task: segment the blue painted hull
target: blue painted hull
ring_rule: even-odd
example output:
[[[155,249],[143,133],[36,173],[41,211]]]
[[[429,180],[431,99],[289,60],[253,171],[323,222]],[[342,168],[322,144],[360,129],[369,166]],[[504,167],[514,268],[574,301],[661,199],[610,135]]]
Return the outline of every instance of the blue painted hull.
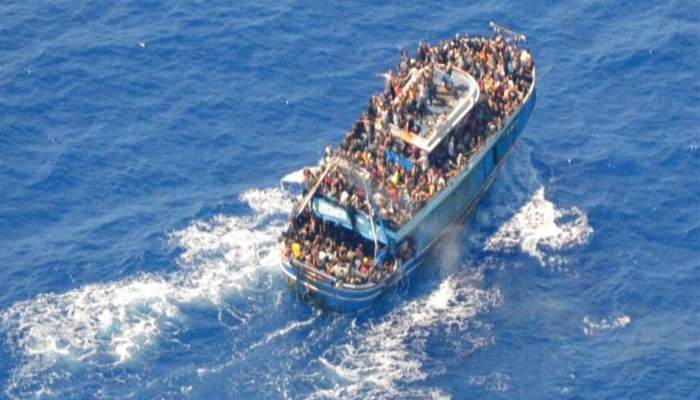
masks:
[[[390,275],[378,283],[356,286],[339,284],[335,278],[301,264],[283,258],[281,266],[286,282],[298,296],[312,306],[336,312],[355,312],[368,308],[400,280],[411,274],[424,260],[430,248],[436,243],[452,224],[461,221],[472,213],[493,181],[499,169],[525,127],[537,101],[533,81],[533,90],[519,110],[514,114],[499,133],[489,138],[479,152],[473,156],[465,170],[452,180],[450,184],[433,198],[427,206],[397,232],[388,234],[396,242],[400,242],[403,238],[410,237],[414,239],[416,255],[405,263],[400,273]]]

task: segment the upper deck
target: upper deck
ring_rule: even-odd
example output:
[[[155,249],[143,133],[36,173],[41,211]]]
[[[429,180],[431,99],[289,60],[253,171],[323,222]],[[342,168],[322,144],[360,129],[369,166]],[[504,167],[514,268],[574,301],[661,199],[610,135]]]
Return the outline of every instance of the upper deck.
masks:
[[[383,91],[371,97],[363,114],[346,133],[335,150],[329,144],[317,169],[307,168],[302,173],[305,195],[296,206],[288,228],[282,235],[283,269],[301,294],[317,294],[322,304],[344,310],[356,310],[370,303],[376,294],[414,269],[420,261],[420,257],[435,243],[448,226],[470,212],[493,180],[497,171],[524,127],[534,106],[535,66],[528,50],[517,46],[525,38],[506,28],[492,24],[496,34],[493,38],[461,36],[442,42],[438,47],[420,43],[413,59],[406,50],[401,52],[401,62],[395,70],[387,71]]]
[[[304,177],[306,195],[293,211],[297,217],[306,208],[314,218],[373,242],[392,246],[408,238],[464,179],[488,152],[493,160],[487,167],[492,168],[507,151],[504,147],[492,152],[491,148],[503,132],[511,132],[519,122],[513,122],[534,91],[534,64],[528,51],[496,35],[493,39],[465,37],[456,39],[443,46],[444,54],[436,47],[419,47],[416,59],[410,59],[407,53],[402,54],[402,64],[397,68],[398,76],[394,76],[392,70],[387,73],[383,92],[371,97],[365,112],[346,133],[336,150],[328,146],[316,172],[305,172]],[[439,208],[453,211],[463,207],[455,203]],[[472,192],[481,188],[478,178],[470,188]]]
[[[436,89],[435,98],[430,102],[426,103],[425,117],[417,122],[419,126],[419,134],[412,133],[391,123],[389,130],[392,135],[430,154],[466,116],[478,101],[480,93],[478,83],[471,75],[455,67],[448,76],[443,68],[436,68],[432,78]],[[416,83],[412,76],[403,88],[404,92],[408,91],[410,86]]]

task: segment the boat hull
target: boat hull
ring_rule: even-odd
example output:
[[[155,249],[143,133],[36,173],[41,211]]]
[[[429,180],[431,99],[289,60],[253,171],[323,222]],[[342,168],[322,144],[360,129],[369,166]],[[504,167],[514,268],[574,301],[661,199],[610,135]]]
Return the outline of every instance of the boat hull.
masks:
[[[364,288],[349,288],[338,285],[337,280],[319,279],[318,274],[304,266],[296,264],[284,259],[281,264],[286,282],[298,297],[313,307],[335,312],[345,313],[359,311],[369,307],[391,286],[388,281],[386,285],[374,285]]]
[[[465,219],[472,213],[490,186],[521,133],[524,129],[535,106],[536,96],[533,81],[533,89],[517,112],[512,115],[500,131],[488,139],[480,151],[475,154],[466,168],[422,210],[398,232],[389,235],[396,243],[409,237],[414,241],[416,252],[414,257],[404,262],[402,269],[377,284],[356,286],[340,284],[335,278],[296,262],[282,258],[281,267],[286,282],[301,299],[315,307],[337,312],[355,312],[368,308],[398,282],[411,274],[425,259],[430,249],[448,230],[450,226]]]

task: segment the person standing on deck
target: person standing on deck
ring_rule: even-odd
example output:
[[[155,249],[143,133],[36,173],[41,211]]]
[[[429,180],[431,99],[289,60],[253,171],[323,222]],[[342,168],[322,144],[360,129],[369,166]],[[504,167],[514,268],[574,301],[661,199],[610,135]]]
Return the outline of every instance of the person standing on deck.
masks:
[[[385,75],[384,95],[391,100],[392,100],[396,97],[396,93],[394,87],[394,78],[392,70],[388,70],[388,71]]]
[[[425,175],[427,172],[430,167],[430,162],[428,153],[424,151],[421,152],[421,157],[419,158],[419,162],[421,166],[422,171]]]
[[[428,83],[426,79],[422,78],[418,85],[417,111],[417,114],[420,122],[422,123],[428,112],[427,104],[429,96],[429,92]]]

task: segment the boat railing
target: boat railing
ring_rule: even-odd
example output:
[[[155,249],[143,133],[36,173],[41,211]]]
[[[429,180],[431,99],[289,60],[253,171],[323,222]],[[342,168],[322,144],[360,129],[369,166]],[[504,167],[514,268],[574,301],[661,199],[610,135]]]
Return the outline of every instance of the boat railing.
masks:
[[[312,278],[316,281],[321,281],[329,285],[333,286],[337,284],[339,280],[323,271],[307,265],[295,259],[289,259],[290,264],[298,271],[300,271],[305,275],[303,276]]]
[[[360,284],[342,283],[342,287],[350,289],[367,289],[373,287],[377,285],[377,283],[369,281],[364,283]]]
[[[380,280],[374,281],[370,280],[364,283],[360,284],[355,284],[344,282],[342,283],[342,287],[352,289],[366,289],[382,285],[384,285],[394,277],[397,273],[396,266],[392,272],[392,273],[384,275]]]
[[[396,275],[401,273],[402,264],[397,260],[395,260],[394,267],[391,273],[384,276],[377,281],[371,281],[359,284],[355,284],[346,282],[328,274],[324,271],[317,269],[295,259],[291,258],[287,258],[287,261],[297,270],[297,274],[302,273],[304,277],[308,279],[310,278],[316,282],[320,282],[332,286],[341,286],[350,289],[367,289],[375,286],[384,284]]]
[[[526,40],[526,36],[515,31],[503,25],[498,24],[493,21],[489,21],[489,27],[493,29],[495,34],[504,34],[509,37],[513,39],[516,43],[519,42],[523,42]]]

